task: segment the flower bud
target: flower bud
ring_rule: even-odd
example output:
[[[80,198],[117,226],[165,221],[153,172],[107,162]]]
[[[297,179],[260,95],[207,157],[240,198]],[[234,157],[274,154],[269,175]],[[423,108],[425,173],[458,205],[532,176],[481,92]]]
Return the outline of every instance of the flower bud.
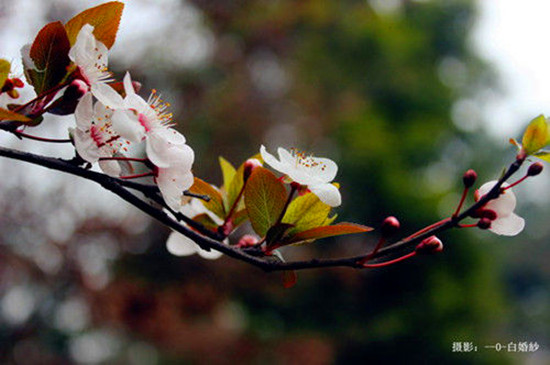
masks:
[[[250,247],[255,245],[259,242],[259,238],[253,235],[247,234],[241,237],[237,244],[237,247],[243,248],[246,247]]]
[[[463,176],[463,183],[465,187],[465,188],[469,188],[474,185],[475,182],[477,178],[477,173],[472,169],[470,169],[466,171]]]
[[[529,176],[535,176],[541,173],[543,169],[543,164],[540,162],[536,162],[529,166],[527,174]]]
[[[89,88],[85,81],[78,79],[74,79],[70,84],[65,90],[62,96],[58,99],[50,106],[48,110],[51,114],[62,115],[66,115],[74,113],[77,105],[82,96],[88,92]]]
[[[393,234],[398,231],[400,227],[400,223],[398,219],[397,218],[393,216],[388,216],[383,222],[381,228],[382,235],[385,237],[389,236]]]
[[[443,250],[443,246],[442,242],[438,237],[434,236],[431,236],[421,241],[421,243],[416,246],[415,251],[418,253],[424,254],[428,254],[440,252]]]
[[[262,165],[262,164],[258,159],[252,158],[246,161],[244,165],[244,169],[243,176],[245,182],[249,178],[255,168],[263,166]]]
[[[491,226],[491,220],[488,218],[484,217],[479,220],[477,224],[478,228],[483,229],[489,229]]]
[[[483,209],[479,211],[479,217],[488,219],[491,221],[495,220],[497,218],[497,214],[494,210],[488,209]]]

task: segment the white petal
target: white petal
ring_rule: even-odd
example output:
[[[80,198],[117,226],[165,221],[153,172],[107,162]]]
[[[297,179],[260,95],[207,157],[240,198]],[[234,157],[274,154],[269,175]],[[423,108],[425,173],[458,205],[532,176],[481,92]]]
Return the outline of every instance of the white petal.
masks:
[[[264,145],[263,144],[260,148],[260,153],[265,163],[266,163],[276,170],[278,171],[286,174],[286,170],[284,165],[271,154],[267,151]]]
[[[174,160],[174,158],[179,159],[184,157],[177,156],[179,152],[177,148],[181,147],[185,150],[184,153],[189,152],[184,146],[188,145],[180,145],[178,146],[171,143],[167,140],[163,134],[155,133],[149,133],[146,138],[146,150],[147,156],[150,161],[158,167],[167,168]]]
[[[516,235],[521,232],[524,228],[525,224],[525,220],[514,213],[513,213],[508,216],[504,218],[498,218],[492,222],[490,230],[497,234],[501,235],[512,236]]]
[[[84,130],[88,128],[91,124],[93,116],[92,93],[86,93],[80,100],[76,107],[75,112],[76,124],[78,128]]]
[[[69,52],[69,58],[75,63],[80,66],[84,65],[88,65],[94,61],[92,56],[96,47],[96,42],[95,38],[93,34],[93,25],[85,24],[80,30],[77,36],[75,43]]]
[[[111,176],[116,177],[120,176],[121,172],[121,167],[119,162],[118,161],[110,160],[101,160],[103,161],[99,161],[99,165],[102,171],[108,175]],[[106,156],[101,156],[104,157],[108,157]]]
[[[203,250],[202,248],[198,247],[197,254],[198,252],[198,255],[205,259],[211,260],[215,260],[223,256],[223,253],[220,252],[212,249],[209,251]]]
[[[169,236],[166,244],[168,252],[176,256],[187,256],[192,255],[196,253],[199,246],[189,238],[177,232],[172,232]]]
[[[151,108],[143,98],[138,95],[134,93],[126,96],[124,100],[126,109],[127,108],[134,109],[140,113],[146,114],[150,112],[152,110]]]
[[[97,162],[102,155],[99,149],[96,144],[91,137],[88,132],[87,132],[78,128],[75,130],[74,137],[75,147],[79,155],[86,161],[92,163]]]
[[[280,146],[277,150],[279,157],[280,162],[283,164],[295,165],[296,163],[297,158],[285,149],[281,147]]]
[[[317,177],[321,182],[326,183],[331,182],[336,176],[338,169],[337,164],[333,161],[329,159],[325,158],[318,158],[312,157],[313,163],[314,161],[314,166],[310,167],[311,172],[309,173],[313,176]]]
[[[172,128],[164,127],[155,128],[152,132],[153,133],[159,138],[163,139],[167,142],[176,145],[180,145],[185,144],[186,140],[184,136],[179,132],[176,130]]]
[[[106,106],[112,109],[119,109],[124,107],[123,98],[111,87],[107,84],[103,82],[96,82],[92,84],[91,89],[92,94],[102,103]]]
[[[160,168],[156,181],[163,198],[168,206],[175,210],[179,210],[181,207],[181,198],[183,194],[183,191],[192,186],[194,180],[191,171],[178,171],[170,168],[164,169]]]
[[[126,72],[125,77],[124,75],[123,83],[126,96],[128,96],[135,93],[134,86],[133,88],[131,77],[129,72]]]
[[[338,207],[341,203],[341,196],[339,191],[337,187],[332,184],[328,184],[311,185],[308,187],[312,193],[318,196],[321,201],[326,204],[332,207]]]
[[[120,109],[114,111],[112,118],[112,126],[114,131],[124,138],[131,142],[137,143],[142,141],[145,136],[145,130],[143,126],[138,122],[137,116],[134,111],[128,110]]]

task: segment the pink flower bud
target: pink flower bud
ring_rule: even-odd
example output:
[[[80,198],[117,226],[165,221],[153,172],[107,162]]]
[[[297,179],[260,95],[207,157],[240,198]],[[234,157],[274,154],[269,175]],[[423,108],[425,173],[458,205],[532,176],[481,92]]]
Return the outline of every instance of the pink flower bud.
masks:
[[[390,216],[386,218],[385,219],[382,224],[381,231],[383,236],[386,237],[391,235],[398,231],[400,227],[400,223],[398,219],[394,216]]]
[[[443,245],[441,240],[435,236],[430,236],[422,241],[421,243],[416,246],[415,250],[417,253],[428,254],[440,252],[443,250]]]
[[[250,247],[256,245],[259,241],[258,237],[254,236],[255,235],[246,234],[241,237],[237,244],[237,247],[243,248],[246,247]]]
[[[465,188],[469,188],[474,185],[475,182],[477,178],[477,174],[474,170],[470,169],[466,171],[463,176],[463,183],[465,187]]]
[[[255,168],[263,166],[262,165],[262,164],[258,159],[252,158],[246,161],[244,165],[244,173],[243,171],[244,176],[243,177],[245,182],[248,178],[249,178]]]
[[[536,162],[529,166],[527,174],[529,176],[535,176],[541,173],[543,169],[543,164],[540,162]]]

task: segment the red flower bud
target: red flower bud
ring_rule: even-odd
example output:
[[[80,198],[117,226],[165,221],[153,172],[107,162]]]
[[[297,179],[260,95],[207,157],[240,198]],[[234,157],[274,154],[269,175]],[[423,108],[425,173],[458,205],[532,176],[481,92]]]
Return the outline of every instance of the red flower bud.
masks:
[[[543,169],[543,164],[540,162],[536,162],[529,166],[527,174],[529,176],[535,176],[541,173]]]
[[[463,176],[463,183],[465,187],[465,188],[469,188],[474,185],[475,182],[477,178],[477,173],[472,169],[470,169],[466,171]]]
[[[491,221],[495,220],[497,218],[497,214],[494,210],[488,209],[483,209],[479,211],[479,217],[488,219]]]
[[[400,223],[398,219],[397,218],[393,216],[388,216],[383,222],[381,228],[382,235],[385,237],[389,236],[398,231],[400,227]]]
[[[482,218],[478,221],[477,226],[481,229],[489,229],[491,226],[491,220],[488,218],[484,218],[486,217]]]
[[[428,254],[440,252],[443,250],[443,245],[441,240],[435,236],[430,236],[422,241],[421,243],[416,246],[415,250],[417,253]]]

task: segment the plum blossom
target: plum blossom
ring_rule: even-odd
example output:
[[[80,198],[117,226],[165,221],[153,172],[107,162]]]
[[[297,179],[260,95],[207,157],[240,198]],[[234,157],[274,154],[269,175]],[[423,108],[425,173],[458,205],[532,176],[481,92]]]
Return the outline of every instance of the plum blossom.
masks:
[[[79,155],[85,160],[91,163],[96,163],[101,157],[111,157],[121,149],[124,143],[116,133],[112,130],[111,125],[112,110],[108,109],[100,102],[93,103],[91,94],[87,93],[80,100],[75,110],[76,123],[76,127],[73,132],[75,147]],[[100,166],[105,173],[117,177],[120,173],[120,165],[115,161],[100,161]]]
[[[165,158],[170,163],[165,167],[157,167],[155,177],[156,182],[167,205],[174,210],[179,210],[181,207],[181,199],[184,191],[193,186],[194,178],[191,170],[194,159],[194,151],[186,144],[174,146],[167,150]]]
[[[177,146],[184,146],[186,141],[184,136],[170,126],[173,126],[171,113],[166,113],[166,110],[169,105],[162,100],[154,89],[147,101],[137,95],[132,84],[130,74],[126,73],[123,83],[126,96],[123,98],[118,94],[113,95],[106,105],[115,110],[113,116],[113,128],[122,136],[132,142],[139,142],[145,139],[146,143],[146,152],[149,160],[159,167],[168,167],[170,164],[171,154],[169,150]]]
[[[189,238],[177,232],[173,231],[168,238],[166,245],[167,245],[167,250],[172,254],[176,256],[189,256],[195,254],[197,254],[203,258],[211,260],[217,259],[223,255],[221,252],[213,250],[207,251],[202,248]],[[201,214],[206,213],[215,223],[219,225],[223,224],[223,221],[204,206],[200,200],[196,199],[192,199],[189,203],[181,207],[180,212],[185,215],[191,217]]]
[[[309,156],[292,148],[290,152],[283,148],[278,148],[279,159],[278,160],[271,154],[266,149],[262,144],[260,151],[263,160],[273,168],[278,171],[286,175],[295,182],[308,187],[311,192],[318,196],[322,202],[332,207],[340,206],[341,202],[341,196],[337,187],[330,182],[335,178],[338,168],[335,162],[326,158],[320,158]]]
[[[516,206],[516,198],[511,189],[506,189],[498,198],[488,201],[482,209],[487,210],[493,210],[496,214],[496,219],[492,220],[490,230],[499,235],[513,236],[518,234],[523,230],[525,223],[524,219],[520,217],[513,212]],[[487,194],[494,187],[497,182],[496,180],[483,184],[476,192],[475,197],[477,202],[483,196]],[[506,188],[510,184],[504,183],[502,187]]]
[[[85,24],[78,33],[75,44],[71,48],[69,52],[69,58],[77,67],[80,78],[85,81],[93,95],[105,105],[108,105],[110,100],[118,96],[117,92],[107,84],[112,81],[111,74],[107,69],[108,63],[108,49],[103,43],[97,40],[93,34],[94,27],[89,24]]]

